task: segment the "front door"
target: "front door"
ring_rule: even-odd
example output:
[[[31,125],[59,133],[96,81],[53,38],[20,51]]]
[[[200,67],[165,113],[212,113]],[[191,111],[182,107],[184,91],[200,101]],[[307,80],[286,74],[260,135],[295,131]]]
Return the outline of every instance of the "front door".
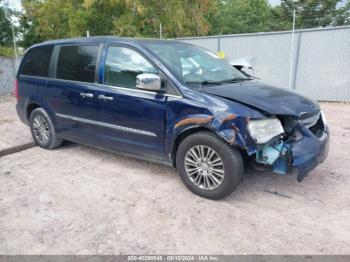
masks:
[[[99,89],[96,94],[97,98],[101,101],[100,112],[100,135],[104,142],[104,146],[114,150],[120,150],[135,155],[158,159],[163,158],[164,140],[165,116],[165,110],[166,96],[152,91],[147,91],[136,89],[136,75],[144,73],[150,73],[159,74],[158,70],[140,53],[136,50],[125,46],[108,46],[106,56],[103,60],[104,68],[104,75]]]

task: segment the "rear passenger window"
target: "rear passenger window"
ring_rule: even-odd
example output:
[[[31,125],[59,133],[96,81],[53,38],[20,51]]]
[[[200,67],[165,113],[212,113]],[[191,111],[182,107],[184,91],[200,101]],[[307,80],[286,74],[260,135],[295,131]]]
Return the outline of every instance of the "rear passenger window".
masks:
[[[22,63],[21,74],[33,76],[37,76],[46,77],[48,76],[50,60],[53,48],[53,46],[44,46],[40,47],[36,47],[32,49],[31,48],[25,56]]]
[[[136,75],[144,73],[152,73],[156,74],[158,73],[156,69],[141,55],[137,52],[129,48],[121,47],[109,47],[108,49],[105,66],[105,84],[110,85],[131,88],[136,88]]]
[[[95,80],[95,75],[96,63],[99,46],[62,46],[61,45],[57,63],[57,67],[56,78],[70,80],[86,82],[93,83]]]

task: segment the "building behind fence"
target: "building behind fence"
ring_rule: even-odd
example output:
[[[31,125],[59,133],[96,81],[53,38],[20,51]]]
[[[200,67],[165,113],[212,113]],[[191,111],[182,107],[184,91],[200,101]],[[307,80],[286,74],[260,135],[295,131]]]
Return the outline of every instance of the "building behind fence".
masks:
[[[263,33],[230,35],[190,38],[182,38],[178,40],[187,42],[204,47],[213,52],[224,51],[226,60],[231,60],[239,58],[248,58],[252,63],[255,75],[265,82],[283,88],[289,88],[312,98],[323,101],[343,101],[350,102],[350,27],[337,27],[331,28],[300,30],[295,31],[294,37],[291,31]]]

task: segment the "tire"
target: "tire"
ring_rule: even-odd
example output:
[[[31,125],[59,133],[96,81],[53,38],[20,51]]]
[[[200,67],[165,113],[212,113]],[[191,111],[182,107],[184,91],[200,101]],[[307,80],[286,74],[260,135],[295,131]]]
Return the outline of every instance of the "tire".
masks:
[[[193,193],[206,198],[216,200],[224,198],[232,193],[240,183],[242,180],[244,169],[243,160],[240,152],[219,138],[214,134],[210,132],[199,132],[185,138],[179,146],[176,157],[176,165],[182,181]],[[209,150],[214,151],[218,157],[216,157]],[[196,161],[196,154],[198,159],[202,159],[203,160]],[[200,158],[200,154],[206,156]],[[223,173],[223,177],[218,176]],[[211,155],[211,158],[207,157]]]
[[[30,129],[34,140],[37,145],[45,149],[53,149],[58,147],[62,144],[63,140],[58,137],[54,128],[54,126],[49,116],[46,111],[42,108],[37,108],[30,113],[29,121]]]

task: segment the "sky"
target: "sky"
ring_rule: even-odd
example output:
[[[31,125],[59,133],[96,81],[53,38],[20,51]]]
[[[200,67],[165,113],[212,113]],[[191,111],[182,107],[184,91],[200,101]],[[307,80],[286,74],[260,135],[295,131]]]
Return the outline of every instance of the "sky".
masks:
[[[21,0],[10,0],[8,1],[10,6],[11,7],[12,7],[18,10],[22,9],[21,8]]]
[[[273,6],[280,4],[280,0],[269,0],[269,3]]]

